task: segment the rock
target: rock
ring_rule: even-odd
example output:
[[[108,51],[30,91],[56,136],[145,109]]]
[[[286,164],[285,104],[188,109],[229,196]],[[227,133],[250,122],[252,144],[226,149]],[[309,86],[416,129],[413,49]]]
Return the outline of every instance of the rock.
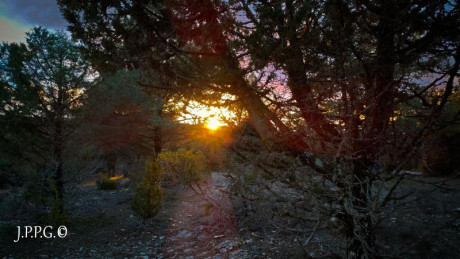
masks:
[[[229,257],[232,258],[242,258],[242,250],[237,250],[233,251],[232,253],[230,253]]]
[[[323,161],[322,163],[321,159],[317,158],[315,160],[315,165],[318,167],[323,168]]]
[[[225,240],[216,247],[222,252],[225,252],[233,250],[233,248],[239,245],[239,243],[235,241],[231,240]]]
[[[176,237],[181,238],[188,238],[192,236],[192,235],[189,231],[185,230],[183,230],[177,234]]]
[[[246,239],[248,240],[244,240],[243,243],[245,244],[249,244],[253,243],[253,240],[251,239]]]
[[[194,250],[190,248],[187,249],[186,250],[185,248],[184,253],[188,255],[193,254]]]

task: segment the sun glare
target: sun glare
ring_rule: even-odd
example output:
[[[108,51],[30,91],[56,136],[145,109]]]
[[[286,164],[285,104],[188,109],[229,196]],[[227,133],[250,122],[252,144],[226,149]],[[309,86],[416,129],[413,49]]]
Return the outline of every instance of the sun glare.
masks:
[[[224,121],[228,120],[230,121],[237,115],[231,111],[224,107],[220,107],[208,106],[202,105],[194,101],[190,101],[192,102],[188,102],[184,112],[177,119],[183,123],[193,124],[197,125],[200,124],[212,131],[216,130],[223,126],[229,125]],[[183,108],[179,105],[185,105],[182,103],[180,104],[176,104],[179,108]]]
[[[212,130],[216,130],[220,127],[226,124],[220,122],[217,118],[213,117],[209,118],[208,117],[207,123],[205,125],[208,129]]]

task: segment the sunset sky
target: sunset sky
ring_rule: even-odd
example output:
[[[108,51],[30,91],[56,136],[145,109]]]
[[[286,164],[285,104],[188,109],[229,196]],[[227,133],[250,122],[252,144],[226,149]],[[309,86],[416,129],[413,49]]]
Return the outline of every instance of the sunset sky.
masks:
[[[0,0],[0,42],[4,41],[9,42],[24,41],[25,33],[30,30],[33,26],[42,26],[53,29],[66,29],[66,22],[62,17],[56,2],[56,0]]]
[[[0,42],[21,42],[25,41],[25,32],[28,32],[33,26],[42,26],[49,29],[60,30],[66,30],[67,23],[64,19],[61,14],[56,0],[0,0]],[[204,121],[209,128],[215,129],[225,124],[218,118],[222,115],[222,111],[225,117],[231,117],[230,112],[224,109],[225,111],[220,110],[214,107],[208,108],[203,107],[198,107],[190,108],[188,115],[184,115],[184,120],[188,116],[197,117]]]

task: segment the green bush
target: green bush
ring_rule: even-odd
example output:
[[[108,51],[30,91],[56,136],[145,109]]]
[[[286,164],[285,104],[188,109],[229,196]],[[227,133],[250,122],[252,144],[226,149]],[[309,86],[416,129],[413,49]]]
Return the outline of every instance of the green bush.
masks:
[[[165,178],[166,182],[171,182],[176,183],[180,182],[186,185],[190,185],[199,181],[208,176],[210,172],[208,168],[206,158],[204,154],[200,151],[194,151],[181,148],[174,152],[172,151],[167,151],[160,153],[158,157],[160,162],[162,166],[165,171]]]
[[[49,210],[41,215],[38,221],[40,224],[56,226],[62,225],[67,223],[68,217],[68,216],[65,211],[60,211],[59,207],[62,206],[62,200],[58,199],[53,201]]]
[[[110,179],[108,176],[104,175],[97,181],[98,188],[102,190],[116,190],[118,186],[116,181]]]
[[[145,219],[154,217],[159,211],[162,205],[163,201],[163,192],[160,184],[162,173],[160,165],[155,161],[148,161],[146,164],[146,168],[143,176],[137,186],[135,195],[132,201],[132,209],[139,215]]]

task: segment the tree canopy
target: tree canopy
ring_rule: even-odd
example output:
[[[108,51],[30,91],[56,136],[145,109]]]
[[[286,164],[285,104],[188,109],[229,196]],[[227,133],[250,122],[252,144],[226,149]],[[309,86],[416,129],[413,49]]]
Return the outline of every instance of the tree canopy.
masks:
[[[51,169],[58,200],[63,198],[63,175],[68,139],[83,114],[89,126],[84,130],[101,149],[111,153],[140,142],[153,149],[155,158],[162,150],[165,120],[168,116],[177,118],[174,112],[186,110],[187,104],[195,103],[225,108],[245,117],[261,139],[260,146],[270,151],[289,153],[331,185],[336,192],[319,198],[337,205],[334,213],[344,224],[346,253],[349,258],[376,257],[375,216],[388,202],[402,177],[400,172],[427,137],[459,121],[460,112],[458,104],[460,57],[460,4],[455,0],[395,0],[382,1],[370,0],[242,0],[238,1],[206,0],[86,0],[57,0],[75,43],[64,33],[35,28],[28,34],[26,43],[2,44],[0,48],[0,129],[2,133],[0,144],[11,146],[11,152],[22,160],[33,159],[40,169]],[[100,74],[104,78],[98,88],[88,91]],[[299,182],[293,182],[302,192],[308,189]],[[86,113],[79,113],[85,103]]]
[[[179,91],[198,94],[202,100],[206,93],[227,93],[237,97],[237,102],[246,109],[253,124],[262,136],[283,144],[292,149],[316,151],[329,153],[339,151],[344,155],[351,153],[356,157],[368,157],[371,161],[384,152],[393,118],[400,105],[420,103],[414,111],[428,119],[424,125],[430,125],[431,112],[438,112],[446,103],[455,83],[454,79],[458,69],[458,5],[449,1],[337,1],[232,1],[228,2],[214,1],[133,1],[89,1],[85,3],[61,0],[60,4],[65,17],[71,23],[69,30],[89,46],[88,51],[97,59],[118,67],[139,68],[144,72],[141,80],[145,86],[170,91]],[[288,124],[289,113],[298,113],[303,119],[301,128],[295,129]],[[441,102],[432,102],[434,96],[441,95]],[[379,152],[373,146],[380,146]],[[302,137],[292,139],[293,135]]]
[[[63,32],[53,32],[40,27],[35,27],[26,35],[26,43],[4,43],[0,48],[0,66],[1,99],[2,141],[6,144],[1,151],[20,158],[18,163],[31,165],[34,170],[49,172],[44,178],[52,178],[56,192],[56,202],[61,204],[64,190],[64,155],[67,147],[69,136],[74,130],[77,122],[78,112],[83,103],[86,91],[97,76],[92,70],[89,63],[79,51],[80,45],[74,42]],[[62,205],[58,205],[58,211],[62,211]]]

